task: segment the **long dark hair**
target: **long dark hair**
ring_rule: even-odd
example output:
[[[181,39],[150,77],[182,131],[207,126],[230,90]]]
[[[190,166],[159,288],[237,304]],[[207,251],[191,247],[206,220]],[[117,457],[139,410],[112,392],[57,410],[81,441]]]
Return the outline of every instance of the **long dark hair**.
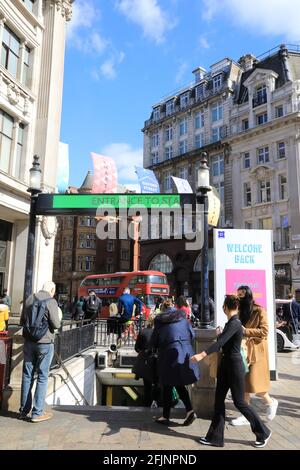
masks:
[[[253,295],[253,293],[249,286],[243,285],[238,287],[237,291],[244,289],[246,292],[245,297],[239,299],[240,306],[239,311],[239,317],[242,324],[244,326],[247,324],[251,316],[254,304]]]
[[[180,308],[184,306],[188,307],[189,305],[185,296],[182,295],[178,297],[176,304],[178,308]]]

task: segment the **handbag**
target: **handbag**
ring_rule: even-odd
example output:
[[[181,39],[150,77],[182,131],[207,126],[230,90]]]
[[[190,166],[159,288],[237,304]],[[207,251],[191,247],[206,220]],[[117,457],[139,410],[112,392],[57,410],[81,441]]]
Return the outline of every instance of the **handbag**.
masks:
[[[173,387],[172,390],[172,400],[171,404],[173,408],[174,407],[178,404],[179,400],[179,396],[177,391],[175,387]]]
[[[132,372],[136,374],[137,377],[145,379],[153,383],[157,383],[157,355],[152,352],[143,351],[138,354],[135,364],[132,369]]]
[[[244,372],[246,375],[249,371],[249,366],[247,360],[247,355],[246,350],[242,345],[240,350],[241,354],[244,368]]]

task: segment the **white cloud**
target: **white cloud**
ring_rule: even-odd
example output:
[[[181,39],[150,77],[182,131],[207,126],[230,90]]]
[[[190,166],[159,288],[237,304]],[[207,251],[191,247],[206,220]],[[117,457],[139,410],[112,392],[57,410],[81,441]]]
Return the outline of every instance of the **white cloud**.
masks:
[[[91,27],[96,16],[96,12],[93,3],[89,0],[78,0],[73,3],[73,7],[72,20],[67,23],[67,36],[70,41],[77,35],[79,29],[83,28],[87,28]]]
[[[84,53],[90,53],[98,55],[102,55],[109,44],[109,41],[103,37],[97,30],[97,26],[96,22],[100,19],[100,12],[95,8],[94,3],[89,0],[77,0],[73,4],[73,13],[72,20],[68,23],[67,30],[67,40],[69,45]]]
[[[118,170],[118,180],[120,184],[129,183],[133,183],[137,184],[137,176],[134,169],[134,166],[143,166],[143,148],[134,149],[130,144],[126,143],[113,143],[106,146],[102,149],[100,153],[106,156],[113,158],[116,163]]]
[[[97,32],[93,32],[90,36],[89,40],[91,48],[96,52],[99,54],[102,54],[104,50],[107,46],[108,45],[108,41],[101,37],[101,35]]]
[[[125,53],[123,51],[119,52],[115,52],[111,57],[104,61],[100,67],[100,72],[94,70],[92,73],[93,78],[97,80],[99,80],[101,76],[103,76],[107,79],[112,80],[116,78],[117,76],[117,72],[116,67],[124,61],[125,57]]]
[[[142,27],[144,35],[153,40],[158,44],[164,41],[165,33],[175,25],[175,21],[171,21],[166,12],[161,9],[157,0],[117,0],[116,5],[118,10],[131,21]]]
[[[210,45],[207,39],[204,35],[201,35],[199,38],[199,44],[201,48],[205,49],[209,49],[210,47]]]
[[[249,30],[254,31],[258,35],[262,35],[283,36],[286,40],[295,41],[299,40],[300,32],[299,28],[300,18],[300,0],[250,0],[202,0],[204,10],[202,15],[205,19],[209,20],[218,14],[226,12],[232,21],[241,27],[245,27]]]
[[[141,189],[140,184],[127,184],[125,185],[126,189],[133,191],[135,191],[137,193],[141,193]]]
[[[185,62],[183,62],[180,64],[175,76],[175,83],[178,84],[182,84],[183,80],[184,82],[185,73],[186,73],[188,69],[188,64]]]
[[[105,78],[110,79],[115,79],[117,75],[115,68],[115,64],[113,59],[108,59],[101,65],[100,70],[101,73]]]
[[[216,13],[220,7],[222,3],[222,0],[201,0],[203,1],[204,9],[202,13],[202,16],[204,20],[210,21]]]

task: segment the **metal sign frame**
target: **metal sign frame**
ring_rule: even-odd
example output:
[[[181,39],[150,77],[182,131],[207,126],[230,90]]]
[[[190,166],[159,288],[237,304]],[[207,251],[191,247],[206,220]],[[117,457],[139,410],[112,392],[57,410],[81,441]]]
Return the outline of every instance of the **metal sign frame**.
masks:
[[[182,207],[186,204],[192,204],[193,207],[196,207],[196,194],[190,194],[123,194],[48,194],[40,193],[36,198],[35,211],[36,215],[52,216],[61,215],[96,215],[97,209],[102,208],[113,209],[135,209],[138,211],[139,208],[148,210],[155,209],[172,209]]]

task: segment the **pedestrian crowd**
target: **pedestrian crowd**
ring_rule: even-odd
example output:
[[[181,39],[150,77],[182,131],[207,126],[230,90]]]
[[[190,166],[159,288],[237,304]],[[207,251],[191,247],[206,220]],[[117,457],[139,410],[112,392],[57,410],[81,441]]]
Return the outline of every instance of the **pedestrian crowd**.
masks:
[[[219,354],[214,413],[212,421],[205,437],[201,437],[199,441],[202,445],[224,447],[225,409],[225,400],[229,389],[234,405],[242,414],[230,422],[234,426],[249,425],[256,439],[253,445],[258,448],[266,445],[271,435],[271,431],[250,404],[250,395],[254,394],[262,400],[266,407],[266,417],[269,422],[275,418],[279,402],[269,394],[270,386],[270,378],[268,356],[268,326],[267,311],[254,301],[253,294],[248,286],[242,285],[237,290],[236,295],[226,295],[223,304],[223,311],[227,319],[224,329],[217,329],[218,335],[216,341],[203,351],[196,354],[193,348],[193,342],[195,334],[193,326],[199,316],[200,309],[196,304],[190,305],[187,299],[181,295],[175,303],[173,298],[157,297],[156,301],[146,327],[140,330],[136,340],[135,349],[138,354],[133,371],[137,378],[142,378],[144,383],[144,406],[162,406],[162,416],[156,417],[156,423],[169,427],[172,408],[180,399],[187,413],[182,425],[189,426],[196,418],[187,387],[197,382],[201,378],[199,363],[211,354]],[[41,290],[27,299],[22,312],[21,321],[24,339],[24,355],[20,411],[19,418],[36,423],[50,419],[53,414],[44,410],[49,370],[54,352],[54,336],[61,323],[58,304],[54,297],[55,293],[55,284],[47,281]],[[119,325],[124,325],[131,321],[134,314],[141,315],[144,303],[126,288],[120,298],[111,318]],[[93,322],[98,316],[102,307],[110,307],[98,297],[94,291],[90,291],[88,297],[76,299],[73,304],[72,317],[77,320],[86,319]],[[300,291],[299,296],[295,296],[295,304],[290,308],[293,316],[298,319],[300,304]],[[10,306],[11,302],[6,290],[1,298],[0,305]],[[214,317],[214,304],[210,298],[210,315]],[[2,319],[0,310],[0,327],[6,326],[7,319]],[[37,384],[33,395],[33,385],[36,377]]]

